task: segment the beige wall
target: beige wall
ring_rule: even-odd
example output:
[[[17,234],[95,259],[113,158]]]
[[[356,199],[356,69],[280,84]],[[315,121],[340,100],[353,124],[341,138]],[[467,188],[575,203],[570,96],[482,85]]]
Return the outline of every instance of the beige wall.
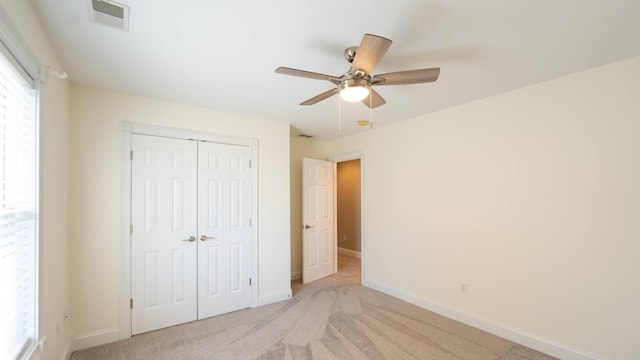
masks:
[[[289,142],[289,125],[283,123],[219,112],[207,109],[129,95],[117,92],[73,85],[72,89],[71,172],[72,193],[71,198],[71,243],[70,258],[72,271],[71,306],[75,332],[82,334],[117,329],[119,319],[121,252],[120,224],[121,204],[121,153],[120,122],[126,121],[258,139],[258,264],[259,277],[258,282],[259,299],[278,297],[290,292]]]
[[[338,247],[356,252],[360,252],[361,246],[361,200],[360,159],[356,159],[337,163],[336,189],[337,193],[337,223]]]
[[[69,82],[53,78],[41,87],[40,94],[40,270],[40,303],[39,316],[40,338],[47,338],[43,353],[35,355],[46,360],[59,360],[69,343],[69,323],[64,321],[63,314],[68,308],[68,239],[68,148]],[[49,65],[56,69],[60,69],[58,58],[36,13],[28,1],[2,0],[0,3],[16,28],[19,36],[39,64]]]
[[[640,359],[637,325],[640,321],[640,260],[640,185],[640,58],[635,58],[383,127],[329,144],[336,155],[362,149],[364,156],[366,214],[366,284],[383,288],[425,304],[437,304],[472,317],[607,358],[616,359]],[[468,295],[460,294],[460,283],[468,283]]]
[[[117,327],[118,317],[120,249],[119,228],[120,166],[119,121],[131,121],[260,139],[259,200],[260,294],[269,295],[288,290],[290,270],[300,269],[300,235],[293,214],[301,213],[300,189],[294,174],[304,156],[324,158],[328,155],[364,151],[367,248],[366,282],[568,346],[612,359],[640,358],[636,327],[640,321],[639,240],[640,184],[640,100],[640,57],[384,127],[331,143],[289,141],[289,128],[279,123],[78,86],[72,87],[72,129],[68,122],[68,82],[51,79],[41,90],[41,222],[41,333],[48,338],[42,358],[59,360],[69,339],[69,327],[62,327],[62,313],[69,307],[73,331],[80,334]],[[60,67],[53,48],[28,1],[0,0],[27,44],[42,63]],[[459,282],[469,283],[469,295],[459,294]],[[68,237],[67,223],[70,216],[72,232]]]

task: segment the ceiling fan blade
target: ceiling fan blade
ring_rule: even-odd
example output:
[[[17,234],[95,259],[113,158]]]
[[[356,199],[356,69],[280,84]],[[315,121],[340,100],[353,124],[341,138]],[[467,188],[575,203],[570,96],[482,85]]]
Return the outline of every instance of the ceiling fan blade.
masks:
[[[334,89],[329,90],[309,99],[299,104],[302,105],[312,105],[317,103],[334,95],[338,93],[338,89],[334,87]]]
[[[356,54],[351,67],[351,71],[362,70],[369,74],[381,60],[389,48],[392,42],[391,40],[378,36],[369,34],[365,34],[361,42],[356,51]]]
[[[375,75],[370,82],[375,85],[395,85],[412,84],[433,82],[438,79],[440,72],[440,68],[431,68],[427,69],[422,69],[402,71]]]
[[[276,73],[288,75],[301,77],[322,80],[326,80],[336,84],[340,82],[340,78],[334,76],[318,73],[302,70],[295,69],[286,67],[278,67],[275,71]]]
[[[364,99],[362,101],[367,107],[374,108],[385,104],[386,102],[382,96],[377,92],[371,88],[369,96],[368,96]]]

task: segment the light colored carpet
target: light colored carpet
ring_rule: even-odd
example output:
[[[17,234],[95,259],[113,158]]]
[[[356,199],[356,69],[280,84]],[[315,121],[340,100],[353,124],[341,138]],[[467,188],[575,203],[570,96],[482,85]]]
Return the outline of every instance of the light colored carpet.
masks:
[[[292,360],[297,359],[408,359],[548,360],[553,358],[367,288],[360,286],[360,259],[340,256],[338,274],[304,286],[297,282],[292,283],[294,295],[291,300],[252,309],[248,309],[207,319],[135,336],[126,340],[76,352],[72,355],[71,360],[92,360],[115,359],[121,360],[228,359]]]

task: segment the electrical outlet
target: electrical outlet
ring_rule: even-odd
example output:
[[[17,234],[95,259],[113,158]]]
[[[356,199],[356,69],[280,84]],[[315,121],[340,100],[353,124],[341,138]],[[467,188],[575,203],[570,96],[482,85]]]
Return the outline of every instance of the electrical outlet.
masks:
[[[347,235],[343,235],[343,241],[345,241],[346,243],[347,239]]]
[[[468,284],[466,283],[460,283],[460,293],[465,295],[468,294]]]

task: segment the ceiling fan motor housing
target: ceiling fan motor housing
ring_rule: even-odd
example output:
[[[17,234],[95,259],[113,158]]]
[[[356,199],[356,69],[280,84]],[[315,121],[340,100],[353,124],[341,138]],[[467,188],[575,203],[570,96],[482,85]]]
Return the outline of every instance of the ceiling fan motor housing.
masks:
[[[339,86],[339,90],[341,91],[347,88],[358,87],[362,87],[369,88],[370,84],[369,79],[365,78],[347,78],[341,82]]]

